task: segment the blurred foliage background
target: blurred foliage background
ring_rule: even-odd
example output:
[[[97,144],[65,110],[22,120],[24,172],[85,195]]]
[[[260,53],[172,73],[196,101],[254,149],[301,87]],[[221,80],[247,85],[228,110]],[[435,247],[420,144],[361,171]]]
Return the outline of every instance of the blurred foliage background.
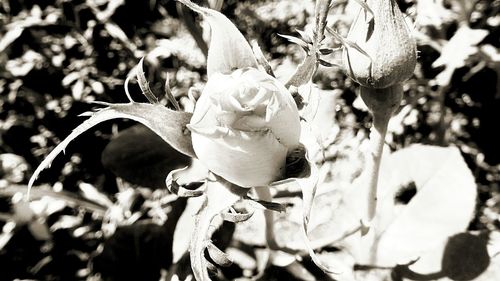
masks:
[[[176,223],[186,205],[186,200],[175,200],[164,187],[164,178],[168,171],[190,161],[169,148],[146,130],[129,121],[108,122],[85,134],[69,146],[64,157],[58,157],[50,168],[42,173],[31,204],[24,203],[21,198],[32,171],[56,145],[84,120],[78,115],[94,108],[93,101],[127,102],[123,86],[141,57],[145,57],[147,78],[154,93],[162,93],[167,75],[174,95],[185,108],[191,107],[187,96],[190,86],[201,90],[206,80],[205,61],[209,32],[200,25],[200,17],[170,0],[133,1],[129,0],[5,0],[0,3],[0,175],[0,279],[79,280],[156,280],[172,271],[172,238]],[[494,231],[500,229],[500,138],[498,133],[500,118],[500,20],[498,0],[398,0],[400,8],[405,11],[418,43],[419,61],[415,74],[406,86],[403,104],[390,126],[389,145],[393,151],[417,143],[458,147],[475,177],[479,194],[476,214],[468,229]],[[221,9],[249,40],[256,40],[273,67],[277,77],[283,81],[292,74],[304,55],[301,48],[277,34],[297,35],[296,30],[312,29],[314,1],[243,1],[227,0],[200,2]],[[339,69],[340,51],[326,57],[333,67],[320,67],[314,81],[322,91],[335,97],[333,118],[337,130],[329,145],[334,148],[325,161],[332,162],[356,156],[356,145],[367,136],[370,118],[356,96],[356,85]],[[329,16],[329,26],[346,35],[356,2],[335,1]],[[221,248],[228,245],[234,226],[224,225],[215,240]],[[295,275],[277,269],[266,273],[266,280],[288,277],[300,279]],[[147,102],[133,78],[129,89],[134,100]],[[233,279],[244,274],[241,268],[226,269],[226,278]],[[338,43],[327,37],[325,46],[337,47]],[[346,161],[337,161],[347,169],[355,169]],[[176,272],[189,271],[178,266]]]

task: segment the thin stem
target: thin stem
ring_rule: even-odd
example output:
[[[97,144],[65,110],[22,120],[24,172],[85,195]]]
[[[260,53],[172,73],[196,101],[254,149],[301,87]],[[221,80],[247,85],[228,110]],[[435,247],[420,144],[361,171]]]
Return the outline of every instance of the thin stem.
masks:
[[[380,165],[382,160],[383,150],[388,123],[392,115],[399,106],[403,95],[403,89],[401,84],[396,84],[392,86],[384,89],[377,89],[361,87],[360,95],[372,114],[373,120],[370,136],[370,151],[367,157],[367,166],[365,172],[368,181],[367,204],[366,212],[362,218],[362,223],[363,227],[361,231],[363,235],[368,232],[371,222],[376,214],[377,198],[377,191]]]
[[[370,150],[368,162],[368,167],[367,171],[369,176],[368,181],[369,188],[368,195],[368,207],[364,218],[363,219],[363,225],[368,226],[374,217],[376,212],[378,183],[379,173],[385,139],[388,123],[391,116],[387,114],[374,114],[370,137]]]
[[[265,229],[265,233],[267,245],[270,249],[275,250],[279,249],[278,245],[275,238],[274,227],[274,211],[266,209],[264,212],[265,222],[266,226]],[[271,202],[272,200],[272,196],[268,187],[257,187],[255,189],[258,199],[261,200]]]

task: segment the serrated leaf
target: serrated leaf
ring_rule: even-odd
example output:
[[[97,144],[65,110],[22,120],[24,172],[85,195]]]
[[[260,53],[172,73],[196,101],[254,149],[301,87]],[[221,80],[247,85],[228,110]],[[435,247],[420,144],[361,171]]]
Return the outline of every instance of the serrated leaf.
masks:
[[[148,100],[149,102],[153,104],[157,104],[159,103],[158,99],[154,93],[152,91],[149,86],[149,82],[147,81],[143,67],[144,62],[144,58],[143,56],[138,64],[136,70],[136,76],[141,90],[144,95]]]
[[[249,44],[241,33],[231,21],[225,16],[219,12],[208,8],[201,7],[188,0],[177,0],[201,15],[209,22],[211,29],[211,40],[208,53],[207,64],[207,73],[209,77],[213,74],[218,72],[225,73],[229,73],[236,69],[248,67],[253,67],[257,68],[257,62]]]
[[[395,153],[391,156],[393,164],[401,172],[405,170],[416,184],[417,194],[395,220],[386,229],[379,243],[379,261],[385,263],[413,255],[426,249],[433,250],[432,242],[448,237],[466,229],[472,217],[475,208],[477,191],[474,177],[468,167],[457,148],[453,147],[444,148],[420,145],[415,145]],[[392,253],[383,253],[384,249],[392,248]],[[398,245],[405,246],[398,249]]]
[[[138,103],[129,103],[127,104],[115,104],[91,114],[90,118],[74,129],[72,133],[52,150],[49,154],[36,169],[29,181],[28,187],[30,188],[42,170],[51,165],[50,164],[59,153],[64,151],[68,144],[81,134],[85,132],[96,125],[109,120],[120,118],[132,119],[145,125],[153,131],[174,148],[188,156],[195,157],[191,142],[190,132],[185,127],[190,121],[192,113],[173,111],[161,105],[157,105]]]
[[[178,111],[181,110],[179,104],[175,98],[170,87],[170,79],[168,74],[167,72],[167,77],[165,83],[165,95],[174,108]]]
[[[190,245],[190,241],[193,235],[194,230],[195,226],[195,217],[201,208],[205,201],[205,197],[193,197],[191,198],[187,198],[187,204],[184,211],[180,217],[174,230],[173,239],[172,251],[173,255],[173,262],[176,263],[180,262],[183,257],[188,252]]]

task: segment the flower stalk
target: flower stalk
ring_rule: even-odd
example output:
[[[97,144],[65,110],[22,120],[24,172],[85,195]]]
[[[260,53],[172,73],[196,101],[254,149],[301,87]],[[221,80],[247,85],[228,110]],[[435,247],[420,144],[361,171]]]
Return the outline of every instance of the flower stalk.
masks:
[[[382,159],[385,138],[389,121],[392,115],[398,108],[402,99],[403,93],[402,85],[399,82],[397,85],[382,89],[369,88],[361,86],[360,91],[360,95],[372,114],[373,118],[371,130],[369,138],[370,148],[367,159],[366,173],[368,182],[367,205],[366,212],[362,218],[362,234],[366,234],[370,228],[370,224],[374,217],[376,212],[379,171]]]
[[[265,224],[266,224],[265,231],[266,242],[268,247],[272,250],[278,249],[278,245],[275,238],[274,227],[274,215],[272,210],[266,209],[264,210]],[[267,188],[255,188],[256,193],[259,200],[261,200],[271,202],[272,200],[272,194],[271,194],[269,189]]]
[[[379,171],[382,159],[385,136],[386,136],[388,123],[392,115],[398,108],[402,99],[403,91],[402,83],[411,77],[416,65],[416,43],[395,0],[367,0],[366,5],[362,5],[351,27],[346,39],[340,38],[344,45],[343,62],[348,75],[355,81],[360,84],[360,96],[367,106],[373,118],[371,131],[369,139],[370,145],[365,172],[368,188],[366,195],[366,209],[361,219],[362,227],[361,231],[364,235],[369,231],[371,222],[376,214]],[[368,17],[369,12],[374,17]]]

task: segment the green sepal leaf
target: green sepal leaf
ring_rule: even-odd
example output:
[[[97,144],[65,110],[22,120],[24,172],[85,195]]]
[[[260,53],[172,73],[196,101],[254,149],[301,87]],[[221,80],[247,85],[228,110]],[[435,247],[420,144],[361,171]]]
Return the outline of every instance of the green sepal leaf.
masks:
[[[250,200],[253,202],[257,203],[259,205],[268,210],[280,212],[284,212],[286,208],[285,207],[285,206],[279,203],[262,200],[256,199],[246,196],[245,199]],[[265,187],[257,187],[260,188],[267,188]]]
[[[245,213],[234,213],[230,212],[222,213],[221,216],[223,220],[235,223],[242,222],[246,221],[252,217],[254,213],[253,209],[252,211]]]
[[[303,30],[296,29],[296,32],[299,33],[303,41],[304,41],[309,44],[312,44],[313,43],[313,39],[312,38],[306,31],[301,31]]]
[[[210,264],[205,258],[205,251],[210,243],[210,230],[212,221],[215,217],[241,199],[241,195],[235,192],[235,186],[231,183],[215,175],[215,180],[210,179],[207,181],[206,192],[206,197],[202,207],[195,218],[195,225],[190,244],[190,254],[191,266],[194,274],[195,280],[202,281],[209,281],[211,280],[208,273],[208,268]]]
[[[177,183],[178,178],[175,174],[179,172],[185,171],[188,167],[184,167],[184,168],[173,170],[169,173],[165,180],[167,188],[174,194],[180,197],[197,197],[202,195],[204,191],[203,188],[206,182],[192,182],[188,184],[184,185]]]
[[[143,69],[144,60],[144,56],[140,61],[137,66],[137,74],[136,72],[137,80],[138,82],[141,90],[145,97],[147,98],[150,103],[155,104],[159,103],[158,99],[154,93],[152,91],[149,86],[149,82],[147,80],[145,76],[145,73]]]
[[[278,33],[277,35],[286,39],[289,41],[298,45],[307,53],[308,53],[310,49],[308,43],[302,39],[294,36],[280,34]]]
[[[326,61],[322,59],[318,59],[320,65],[321,64],[323,66],[328,67],[332,67],[336,66],[337,67],[342,67],[338,64]]]
[[[49,154],[36,169],[29,181],[28,188],[29,190],[42,170],[49,166],[58,154],[64,151],[68,144],[81,134],[92,128],[96,125],[108,120],[120,118],[132,119],[143,124],[160,136],[167,143],[177,150],[191,157],[196,157],[191,142],[190,131],[185,128],[190,121],[192,113],[174,111],[158,104],[131,103],[125,104],[113,104],[96,112],[83,114],[82,115],[86,116],[90,115],[90,118],[74,129],[72,133],[52,150]]]
[[[339,48],[323,48],[319,49],[319,53],[322,55],[328,55],[333,53],[333,52],[341,50],[341,47],[337,47]]]
[[[251,67],[257,68],[258,64],[249,44],[241,33],[231,21],[220,12],[207,8],[201,7],[188,0],[177,0],[201,15],[209,22],[211,29],[211,37],[207,61],[207,73],[208,77],[217,72],[225,73],[229,73],[236,69]]]

